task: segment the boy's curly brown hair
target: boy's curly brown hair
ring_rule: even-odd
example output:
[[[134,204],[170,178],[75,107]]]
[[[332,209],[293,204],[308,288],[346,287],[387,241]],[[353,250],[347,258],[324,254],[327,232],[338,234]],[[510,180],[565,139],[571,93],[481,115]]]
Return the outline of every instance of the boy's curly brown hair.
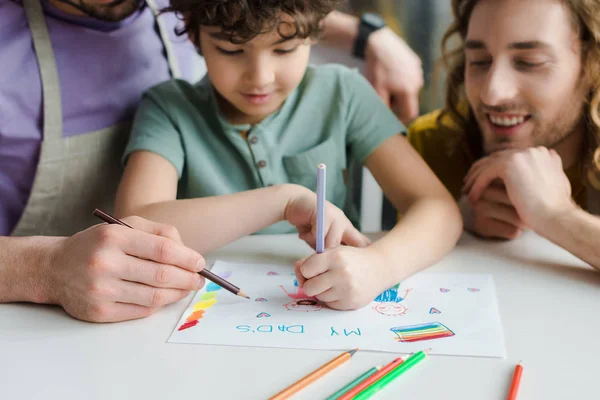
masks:
[[[258,35],[277,29],[281,36],[287,39],[292,38],[317,38],[321,31],[320,23],[326,15],[335,9],[344,0],[170,0],[170,6],[160,12],[176,12],[183,21],[184,26],[176,31],[178,35],[186,34],[198,44],[201,26],[219,27],[223,33],[227,35],[232,43],[241,44],[251,40]],[[284,35],[280,27],[282,23],[281,17],[282,13],[290,16],[293,21],[294,29],[290,35],[288,29]]]

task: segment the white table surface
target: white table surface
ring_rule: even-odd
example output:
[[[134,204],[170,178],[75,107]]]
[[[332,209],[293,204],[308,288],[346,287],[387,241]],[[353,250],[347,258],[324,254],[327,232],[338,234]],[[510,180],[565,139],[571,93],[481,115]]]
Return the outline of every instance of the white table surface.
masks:
[[[198,345],[168,344],[167,340],[191,298],[187,298],[146,319],[114,324],[93,324],[74,320],[57,307],[17,304],[0,305],[0,399],[162,399],[264,399],[336,356],[340,352]],[[431,356],[378,394],[377,399],[469,399],[486,400],[505,399],[515,363],[522,359],[525,366],[519,399],[600,399],[600,312],[595,307],[600,305],[600,274],[566,252],[532,233],[528,233],[514,242],[486,242],[465,234],[455,250],[429,271],[483,272],[492,273],[495,280],[507,351],[507,359],[442,356]],[[209,260],[219,259],[242,262],[289,263],[309,253],[308,247],[292,235],[244,238],[208,256]],[[372,366],[386,363],[393,359],[393,354],[359,351],[351,360],[296,395],[295,399],[323,399]]]

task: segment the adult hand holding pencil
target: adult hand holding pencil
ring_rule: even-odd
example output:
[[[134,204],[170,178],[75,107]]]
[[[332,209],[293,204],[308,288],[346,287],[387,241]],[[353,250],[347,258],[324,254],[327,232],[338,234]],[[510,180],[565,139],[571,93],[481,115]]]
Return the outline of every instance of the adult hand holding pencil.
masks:
[[[244,293],[241,289],[215,274],[205,269],[201,269],[198,274],[211,281],[219,285],[230,292],[236,295],[249,299],[249,296]],[[95,208],[93,214],[102,220],[110,224],[115,224],[123,226],[128,228],[133,229],[133,227],[114,217],[105,212]]]

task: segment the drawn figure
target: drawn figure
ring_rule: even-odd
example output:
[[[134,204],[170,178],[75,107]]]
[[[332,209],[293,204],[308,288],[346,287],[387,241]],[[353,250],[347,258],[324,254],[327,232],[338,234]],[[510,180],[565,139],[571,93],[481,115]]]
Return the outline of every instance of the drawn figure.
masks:
[[[296,300],[309,299],[316,300],[316,298],[314,297],[310,297],[308,296],[304,293],[302,288],[298,286],[295,286],[296,290],[296,293],[290,293],[285,289],[283,285],[280,285],[281,289],[283,290],[286,295],[292,299]]]
[[[404,300],[412,289],[406,289],[404,292],[404,297],[400,296],[398,291],[400,284],[398,284],[392,288],[386,290],[376,297],[374,301],[378,303],[372,307],[375,311],[382,315],[389,316],[398,316],[405,315],[409,311],[407,307],[399,303]]]
[[[260,313],[255,317],[260,318],[266,318],[271,316],[270,314],[265,312],[262,312]]]
[[[412,289],[406,289],[403,298],[398,295],[399,284],[398,284],[392,288],[386,290],[377,296],[374,301],[379,302],[394,302],[398,303],[404,300]]]
[[[296,293],[288,293],[284,286],[280,285],[281,288],[287,296],[294,300],[283,305],[288,311],[302,311],[306,312],[315,311],[321,311],[325,306],[314,297],[310,297],[306,295],[303,291],[301,287],[296,286]]]
[[[381,302],[372,307],[374,310],[382,315],[389,316],[398,316],[405,315],[408,310],[405,306],[399,303],[387,302]]]
[[[319,311],[323,309],[324,305],[320,302],[316,300],[310,299],[304,299],[300,300],[294,300],[283,305],[287,310],[291,311],[306,312]]]

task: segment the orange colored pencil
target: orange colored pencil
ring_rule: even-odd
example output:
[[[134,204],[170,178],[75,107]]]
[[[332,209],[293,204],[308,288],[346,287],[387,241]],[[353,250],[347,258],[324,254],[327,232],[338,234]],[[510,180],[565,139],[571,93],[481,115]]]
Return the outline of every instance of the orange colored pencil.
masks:
[[[358,349],[353,349],[345,352],[335,358],[290,386],[269,399],[270,400],[282,400],[286,399],[318,379],[345,362],[349,360]]]
[[[520,382],[523,369],[522,362],[519,362],[516,366],[515,368],[509,393],[507,400],[516,400],[518,391],[519,389]]]
[[[404,362],[406,360],[400,356],[385,366],[380,370],[374,374],[370,376],[346,393],[337,399],[339,400],[348,400],[350,399],[382,377],[397,366]]]

